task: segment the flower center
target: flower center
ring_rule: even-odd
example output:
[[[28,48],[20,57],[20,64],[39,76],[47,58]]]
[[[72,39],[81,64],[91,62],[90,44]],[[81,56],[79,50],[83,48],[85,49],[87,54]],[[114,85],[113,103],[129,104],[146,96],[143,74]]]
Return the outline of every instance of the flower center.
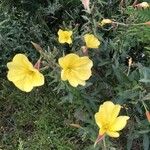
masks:
[[[64,39],[67,40],[68,40],[69,36],[66,34],[65,36],[64,34]]]
[[[109,125],[110,124],[106,123],[103,128],[106,130],[108,130],[109,126]]]
[[[28,74],[32,76],[34,73],[34,71],[30,70],[29,69]]]

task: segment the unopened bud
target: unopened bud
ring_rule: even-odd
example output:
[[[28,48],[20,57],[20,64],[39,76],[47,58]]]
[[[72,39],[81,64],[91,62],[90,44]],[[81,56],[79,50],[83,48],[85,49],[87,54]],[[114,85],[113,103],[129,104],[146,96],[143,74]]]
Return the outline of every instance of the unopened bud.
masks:
[[[146,111],[146,116],[149,123],[150,123],[150,112],[148,111]]]
[[[101,26],[103,26],[107,24],[111,24],[112,22],[112,20],[108,19],[104,19],[98,24]]]
[[[43,51],[43,50],[40,45],[31,41],[32,44],[36,50],[40,52]]]
[[[70,126],[77,128],[81,128],[82,127],[78,124],[70,124]]]
[[[88,48],[86,46],[82,46],[81,48],[84,55],[87,56],[88,56]]]
[[[81,0],[82,3],[85,10],[87,10],[90,14],[90,9],[89,4],[90,6],[90,0]]]
[[[146,22],[143,24],[150,26],[150,21]]]
[[[143,3],[140,3],[134,6],[138,8],[143,8],[144,9],[149,8],[150,5],[146,2],[141,2]]]
[[[41,63],[41,57],[36,63],[34,66],[34,69],[35,67],[38,71],[40,69]]]
[[[132,58],[130,57],[128,61],[128,66],[131,66],[132,62]]]
[[[94,144],[94,148],[105,136],[105,134],[101,135],[98,135],[98,136]]]

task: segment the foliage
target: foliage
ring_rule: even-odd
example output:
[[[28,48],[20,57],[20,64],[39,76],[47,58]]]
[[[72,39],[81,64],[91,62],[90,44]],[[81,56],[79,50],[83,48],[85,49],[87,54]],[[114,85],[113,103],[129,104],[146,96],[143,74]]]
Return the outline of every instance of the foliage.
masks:
[[[149,137],[150,133],[149,124],[146,119],[144,107],[150,106],[150,94],[150,80],[149,76],[150,70],[150,35],[150,26],[142,23],[150,21],[149,9],[141,9],[133,8],[131,0],[121,5],[119,1],[111,1],[99,0],[91,1],[90,7],[91,9],[91,15],[84,10],[80,0],[75,1],[71,0],[67,1],[59,0],[32,1],[24,0],[20,1],[10,0],[1,0],[0,15],[0,77],[2,86],[0,90],[0,108],[2,111],[2,127],[4,127],[1,143],[3,149],[66,149],[81,149],[90,150],[104,147],[102,142],[94,148],[93,145],[96,139],[98,133],[98,129],[95,123],[94,115],[98,110],[100,104],[107,100],[111,100],[116,103],[121,104],[125,113],[131,117],[126,128],[118,139],[113,139],[106,137],[107,147],[111,149],[141,149],[148,150],[150,146],[149,141]],[[88,54],[94,65],[92,72],[92,76],[85,86],[72,87],[66,82],[61,81],[60,76],[60,69],[57,64],[58,60],[62,55],[70,53],[77,53],[83,56],[82,46],[85,46],[83,37],[86,33],[93,34],[102,42],[98,49],[89,49]],[[41,55],[43,58],[42,65],[47,67],[42,70],[46,78],[46,82],[44,86],[34,90],[29,94],[22,93],[18,90],[6,80],[6,71],[7,73],[6,63],[12,59],[16,53],[25,53],[34,64]],[[73,31],[73,41],[72,45],[58,43],[57,35],[58,29],[67,29]],[[97,24],[104,18],[108,18],[113,20],[116,24],[101,27]],[[65,122],[67,125],[72,124],[81,126],[78,130],[74,130],[65,126]],[[41,46],[41,51],[36,51],[37,46],[31,44],[31,40]],[[131,66],[129,63],[129,59],[132,58]],[[67,143],[64,140],[70,139]]]

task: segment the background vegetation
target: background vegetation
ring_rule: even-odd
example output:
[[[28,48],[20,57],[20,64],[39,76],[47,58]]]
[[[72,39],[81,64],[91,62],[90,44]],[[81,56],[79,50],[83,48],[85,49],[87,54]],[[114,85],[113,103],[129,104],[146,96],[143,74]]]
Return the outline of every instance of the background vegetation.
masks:
[[[119,0],[95,0],[91,2],[91,15],[84,10],[80,0],[16,0],[0,0],[0,85],[0,149],[5,150],[67,150],[77,150],[83,149],[87,150],[98,149],[103,146],[101,142],[95,149],[93,145],[98,133],[98,129],[94,120],[94,115],[98,110],[99,105],[105,101],[110,100],[123,106],[123,110],[130,118],[129,124],[118,139],[108,138],[107,143],[108,149],[137,150],[149,150],[150,125],[146,119],[143,103],[150,109],[150,75],[150,25],[131,25],[150,21],[150,13],[149,9],[136,9],[132,7],[133,1],[129,0],[121,4]],[[100,39],[101,45],[99,49],[93,49],[89,50],[89,56],[94,62],[93,75],[85,87],[72,88],[69,84],[62,82],[59,75],[55,76],[55,70],[51,69],[44,71],[46,78],[46,84],[39,88],[35,89],[30,93],[25,93],[20,91],[6,79],[7,72],[6,63],[11,60],[16,53],[25,53],[34,64],[39,57],[39,53],[32,47],[31,41],[35,42],[41,45],[49,56],[49,60],[54,59],[54,63],[64,53],[77,52],[81,52],[81,48],[84,44],[80,37],[86,33],[93,33]],[[57,40],[57,32],[59,28],[65,29],[66,28],[74,31],[74,42],[72,46],[64,45],[60,45]],[[98,22],[104,18],[109,18],[128,25],[119,25],[113,28],[109,25],[102,28],[98,26]],[[132,60],[132,65],[130,71],[128,65],[128,61],[131,56]],[[79,129],[69,125],[71,124],[81,125]]]

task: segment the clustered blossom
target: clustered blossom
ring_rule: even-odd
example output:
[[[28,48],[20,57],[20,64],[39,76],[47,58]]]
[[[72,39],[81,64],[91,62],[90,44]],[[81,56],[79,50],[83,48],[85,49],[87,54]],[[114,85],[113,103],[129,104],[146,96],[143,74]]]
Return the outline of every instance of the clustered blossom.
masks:
[[[84,40],[87,48],[98,48],[100,44],[100,42],[96,36],[92,34],[85,34],[84,36]],[[58,41],[63,44],[64,43],[66,43],[71,44],[72,42],[72,38],[71,37],[73,33],[72,31],[63,30],[59,29],[58,34]]]
[[[12,61],[7,63],[8,71],[7,77],[9,81],[12,81],[16,87],[23,91],[28,92],[29,92],[35,87],[40,86],[44,84],[44,76],[39,71],[40,67],[41,57],[34,66],[32,64],[24,54],[16,54],[13,59]],[[93,63],[91,59],[87,56],[80,56],[74,53],[70,53],[58,59],[58,62],[60,66],[61,70],[61,78],[63,81],[67,81],[69,82],[71,86],[76,87],[79,85],[85,86],[87,80],[91,77],[92,73],[91,68],[92,70]],[[102,136],[108,135],[111,137],[119,137],[119,131],[123,129],[126,125],[129,118],[128,116],[118,116],[121,108],[121,106],[117,104],[117,105],[113,104],[111,101],[107,101],[100,105],[99,111],[95,114],[95,119],[97,124],[100,129],[99,128],[99,133],[98,139],[100,139],[99,137],[104,137]],[[92,34],[85,34],[83,37],[86,46],[84,46],[85,50],[89,48],[97,48],[100,46],[100,42],[98,38],[94,35]],[[59,29],[58,33],[58,41],[63,44],[65,43],[72,44],[72,38],[73,32],[69,30],[63,30]],[[101,27],[102,26],[106,24],[110,24],[113,22],[109,19],[103,19],[101,23]]]

